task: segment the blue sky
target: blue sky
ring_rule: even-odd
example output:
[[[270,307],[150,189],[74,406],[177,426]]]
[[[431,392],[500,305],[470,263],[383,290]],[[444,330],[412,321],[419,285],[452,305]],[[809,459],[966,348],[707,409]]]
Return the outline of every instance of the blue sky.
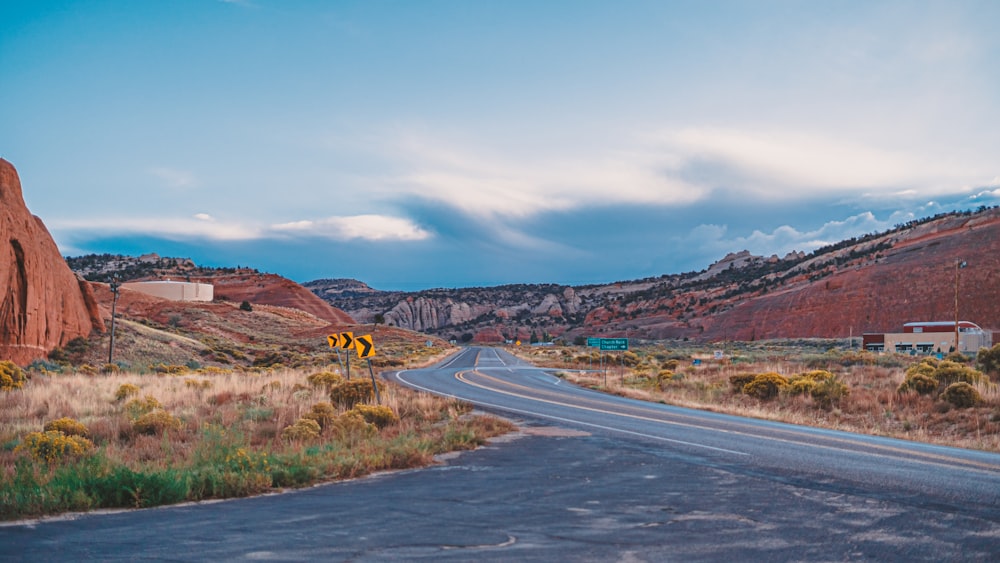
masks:
[[[199,265],[250,266],[301,281],[327,277],[353,277],[383,290],[546,282],[580,285],[700,270],[732,251],[785,255],[943,211],[1000,204],[1000,1],[517,1],[403,1],[181,0],[169,2],[4,0],[0,9],[0,155],[17,166],[30,210],[43,219],[65,255],[108,252],[192,257]]]

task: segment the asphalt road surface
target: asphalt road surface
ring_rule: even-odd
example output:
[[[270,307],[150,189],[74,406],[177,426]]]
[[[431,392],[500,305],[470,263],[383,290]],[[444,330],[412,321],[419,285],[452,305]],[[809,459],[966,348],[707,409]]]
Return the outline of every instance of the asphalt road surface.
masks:
[[[760,421],[628,400],[575,387],[498,349],[470,348],[432,369],[404,371],[387,376],[409,386],[470,401],[486,410],[520,419],[526,432],[481,449],[444,460],[442,465],[256,498],[59,519],[0,526],[0,560],[336,560],[687,561],[950,561],[1000,561],[1000,455]]]

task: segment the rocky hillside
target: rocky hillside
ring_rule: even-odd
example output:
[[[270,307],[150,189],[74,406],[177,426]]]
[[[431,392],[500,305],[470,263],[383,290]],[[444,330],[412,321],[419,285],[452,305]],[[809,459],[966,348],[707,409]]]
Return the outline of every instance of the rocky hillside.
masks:
[[[162,257],[152,253],[138,257],[104,254],[65,258],[71,269],[90,281],[107,283],[114,275],[121,281],[173,280],[206,283],[214,285],[215,300],[239,303],[246,301],[252,305],[261,304],[299,309],[327,322],[340,325],[353,324],[354,320],[347,313],[333,307],[299,284],[275,274],[260,273],[256,269],[244,268],[214,268],[197,266],[191,259]]]
[[[20,180],[15,168],[6,160],[0,159],[0,359],[23,363],[42,357],[51,349],[67,344],[70,340],[105,331],[91,287],[75,276],[64,262],[52,237],[40,219],[32,215],[25,205]]]
[[[513,285],[485,288],[439,289],[416,292],[380,292],[354,280],[317,280],[303,285],[363,323],[381,319],[387,324],[460,340],[493,341],[561,336],[570,339],[593,335],[709,341],[805,337],[842,338],[867,332],[897,330],[903,323],[916,320],[947,320],[955,318],[956,262],[965,261],[968,266],[958,271],[959,316],[991,330],[1000,328],[1000,209],[982,208],[975,212],[950,213],[902,224],[889,231],[846,240],[811,252],[767,257],[754,256],[745,251],[731,254],[703,271],[593,286]]]

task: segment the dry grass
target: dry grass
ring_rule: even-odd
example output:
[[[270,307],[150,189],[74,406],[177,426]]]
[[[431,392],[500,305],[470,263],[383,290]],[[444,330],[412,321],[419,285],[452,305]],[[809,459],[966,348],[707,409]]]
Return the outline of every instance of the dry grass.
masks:
[[[437,453],[480,445],[486,438],[513,430],[509,423],[490,417],[468,416],[469,406],[388,384],[381,391],[382,403],[400,416],[399,422],[380,429],[336,411],[336,420],[314,440],[290,440],[282,437],[282,430],[295,424],[317,404],[330,401],[328,389],[308,384],[309,370],[279,369],[270,372],[172,375],[88,375],[79,373],[33,377],[20,391],[0,393],[0,496],[7,505],[0,516],[13,517],[109,505],[92,497],[45,505],[19,488],[27,470],[41,486],[58,478],[61,467],[52,467],[32,459],[29,453],[18,447],[29,433],[41,431],[47,422],[66,417],[84,424],[105,468],[99,471],[103,477],[119,468],[144,475],[167,471],[188,471],[186,499],[250,494],[291,483],[295,486],[326,479],[352,477],[378,470],[429,464]],[[157,403],[167,415],[180,421],[179,427],[149,434],[138,432],[135,423],[141,411],[158,412]],[[212,471],[238,484],[224,483],[209,490],[191,485]],[[124,384],[139,387],[138,394],[119,399],[118,391]],[[137,507],[178,500],[168,500],[134,499]],[[236,457],[256,473],[234,467]],[[85,463],[78,460],[62,460],[64,464]]]
[[[827,351],[821,354],[798,350],[769,350],[737,356],[738,364],[729,359],[715,362],[710,351],[693,349],[665,354],[662,348],[649,346],[634,351],[638,357],[633,367],[620,366],[620,355],[614,354],[606,375],[587,371],[591,365],[582,349],[517,349],[518,355],[536,364],[563,369],[562,376],[579,385],[637,399],[738,415],[981,450],[1000,451],[1000,391],[996,384],[987,383],[975,385],[985,401],[977,407],[958,410],[940,400],[910,392],[899,394],[896,389],[904,379],[906,366],[918,360],[908,357],[874,358],[847,351]],[[732,390],[729,376],[773,372],[788,376],[804,373],[817,367],[828,370],[848,386],[851,394],[832,405],[821,405],[811,397],[782,394],[772,401],[761,401]],[[656,375],[667,361],[667,355],[682,356],[673,378],[662,384],[657,384]],[[704,358],[698,366],[690,360],[695,357]]]

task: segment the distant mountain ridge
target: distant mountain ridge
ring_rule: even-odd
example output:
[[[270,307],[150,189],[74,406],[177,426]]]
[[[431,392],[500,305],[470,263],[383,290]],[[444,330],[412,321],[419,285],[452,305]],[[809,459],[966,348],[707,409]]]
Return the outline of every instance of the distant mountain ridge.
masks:
[[[354,279],[316,280],[302,285],[361,322],[371,322],[380,314],[387,324],[460,340],[487,342],[559,336],[574,340],[584,336],[628,336],[645,339],[687,339],[707,341],[808,337],[836,338],[898,329],[903,323],[916,320],[953,320],[957,278],[960,316],[988,329],[1000,329],[1000,209],[983,207],[975,211],[947,213],[902,224],[888,231],[852,238],[808,253],[790,253],[783,258],[754,256],[746,251],[732,253],[703,271],[597,285],[573,286],[534,284],[405,292],[375,290]],[[956,276],[956,262],[969,264]]]

